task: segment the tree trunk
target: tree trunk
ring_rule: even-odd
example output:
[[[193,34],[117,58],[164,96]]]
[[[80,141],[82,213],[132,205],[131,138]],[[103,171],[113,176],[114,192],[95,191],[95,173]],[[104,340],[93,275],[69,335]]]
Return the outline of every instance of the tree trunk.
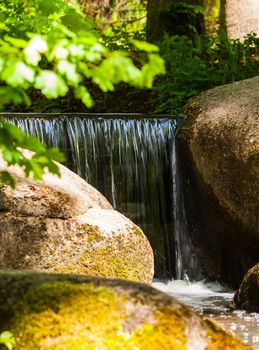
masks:
[[[206,31],[210,33],[212,33],[214,30],[219,28],[220,16],[220,0],[204,0],[205,10],[205,19]]]
[[[203,15],[199,14],[190,13],[185,11],[185,7],[189,5],[199,5],[203,6],[204,0],[148,0],[147,7],[147,40],[153,42],[157,42],[163,39],[163,35],[166,33],[170,35],[192,35],[196,30],[199,34],[204,33],[205,30],[204,19]]]
[[[253,32],[259,35],[259,0],[221,0],[221,26],[227,33],[230,38],[237,39],[242,39],[248,34]]]

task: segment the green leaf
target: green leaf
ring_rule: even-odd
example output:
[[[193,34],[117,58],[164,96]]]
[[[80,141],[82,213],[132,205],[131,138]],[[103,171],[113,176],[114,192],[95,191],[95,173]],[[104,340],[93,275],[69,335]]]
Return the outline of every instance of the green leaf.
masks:
[[[0,87],[0,108],[9,103],[17,104],[24,103],[28,106],[32,103],[31,102],[30,98],[26,92],[21,88],[14,88],[6,86],[7,87]]]
[[[28,82],[31,83],[34,81],[34,74],[35,76],[34,70],[21,61],[17,61],[19,62],[14,62],[9,65],[8,67],[3,70],[2,75],[2,79],[6,81],[7,84],[14,87],[21,86],[28,87]]]
[[[11,30],[7,27],[9,26],[7,26],[3,23],[0,22],[0,30],[7,31],[7,32]]]
[[[113,53],[110,57],[104,60],[100,66],[95,69],[93,76],[93,81],[104,91],[114,91],[114,85],[122,81],[125,82],[131,82],[139,79],[140,73],[138,69],[133,64],[130,58],[126,56],[126,54],[118,51]]]
[[[35,87],[36,88],[41,90],[42,94],[46,96],[48,98],[56,98],[60,96],[65,96],[68,91],[68,88],[63,79],[55,73],[49,70],[42,70],[38,75],[36,78]]]
[[[15,340],[13,335],[12,333],[8,331],[5,331],[0,334],[0,344],[2,344],[6,346],[8,350],[12,350],[13,349],[15,344]]]
[[[5,62],[4,58],[0,57],[0,74],[3,69],[5,64]]]
[[[73,28],[73,31],[77,33],[78,33],[81,31],[88,31],[93,28],[93,24],[89,19],[87,20],[79,13],[73,8],[71,7],[66,10],[66,14],[63,16],[62,17],[62,22],[65,26]]]
[[[69,55],[69,51],[68,50],[65,46],[68,42],[68,40],[66,39],[62,39],[54,48],[53,50],[48,56],[49,61],[52,61],[54,58],[59,60],[63,59],[67,59],[68,55]]]
[[[57,69],[60,73],[65,75],[68,82],[76,86],[81,80],[81,78],[79,74],[77,73],[76,69],[76,65],[69,62],[65,60],[60,60],[57,65]]]
[[[197,5],[193,5],[193,9],[196,15],[197,14],[204,14],[204,6]]]
[[[23,102],[23,99],[20,93],[20,91],[14,88],[8,87],[0,87],[0,107],[2,107],[6,104],[13,102],[14,104],[18,104]]]
[[[4,38],[4,40],[10,43],[14,46],[18,48],[25,48],[28,44],[28,42],[26,40],[18,38],[11,37],[6,35]]]
[[[63,153],[56,147],[50,147],[52,148],[47,148],[47,151],[46,152],[49,159],[56,161],[61,163],[65,161],[66,159]]]
[[[15,188],[15,181],[13,177],[6,171],[1,171],[0,174],[0,186],[2,186],[4,184],[8,185],[12,188]],[[1,343],[1,337],[3,334],[3,332],[0,336],[0,345]],[[3,343],[3,336],[2,338],[2,345]]]
[[[149,52],[158,52],[159,50],[159,49],[156,45],[152,44],[142,41],[135,40],[131,40],[131,41],[136,48],[142,51]]]
[[[99,43],[94,43],[96,44],[92,45],[90,49],[86,53],[86,59],[91,62],[99,62],[102,58],[102,54],[103,54],[107,52],[107,50],[104,46]]]
[[[22,147],[34,152],[43,152],[47,149],[46,148],[35,136],[30,135],[26,135],[26,140],[23,141],[23,145],[21,145]]]
[[[93,105],[93,101],[90,94],[86,88],[87,87],[82,86],[78,86],[75,90],[75,95],[77,98],[82,100],[85,105],[89,108],[91,108]]]
[[[46,41],[43,36],[38,35],[34,35],[32,39],[29,42],[27,46],[24,51],[25,56],[27,63],[29,63],[36,66],[39,62],[41,59],[41,54],[47,52],[48,48],[48,46]]]
[[[0,149],[3,159],[10,165],[18,164],[24,171],[26,176],[32,175],[35,181],[41,180],[46,168],[47,169],[54,174],[60,175],[58,166],[53,161],[63,162],[65,159],[64,154],[60,152],[58,148],[47,148],[34,136],[27,134],[16,126],[0,119]],[[0,178],[1,182],[14,186],[13,180],[10,174],[3,172]],[[29,153],[29,156],[20,149],[22,147],[34,152],[35,153]]]
[[[165,72],[164,60],[158,55],[154,54],[150,54],[148,63],[143,66],[141,72],[142,70],[142,87],[144,87],[151,88],[155,77],[156,76],[160,74],[164,74]]]
[[[71,56],[75,57],[79,59],[83,59],[85,56],[85,49],[83,45],[81,44],[74,44],[74,43],[68,46],[69,53],[70,51]]]

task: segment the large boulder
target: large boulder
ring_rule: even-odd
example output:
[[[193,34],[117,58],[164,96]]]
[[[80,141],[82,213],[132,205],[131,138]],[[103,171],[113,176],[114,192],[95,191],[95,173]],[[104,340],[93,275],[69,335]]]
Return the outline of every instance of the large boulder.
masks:
[[[232,306],[239,309],[244,309],[251,312],[255,312],[259,313],[259,263],[256,265],[248,271],[243,280],[240,286],[240,287],[235,294],[233,299]]]
[[[21,269],[83,274],[111,278],[129,279],[130,280],[151,283],[153,275],[153,253],[150,245],[140,228],[124,216],[113,209],[107,200],[95,189],[78,176],[60,164],[61,178],[51,174],[45,174],[43,181],[36,183],[29,178],[25,178],[20,168],[15,166],[7,168],[4,161],[0,161],[0,170],[8,170],[16,181],[16,189],[5,186],[0,187],[0,267],[5,268]]]
[[[163,350],[223,350],[227,349],[238,350],[245,350],[250,348],[212,322],[197,315],[186,306],[172,298],[146,285],[123,281],[97,279],[81,276],[57,275],[0,271],[0,332],[8,328],[14,335],[16,342],[16,350],[46,349],[57,350],[89,349],[87,350],[101,349],[112,350],[116,349]]]
[[[255,34],[259,35],[259,15],[258,17],[259,9],[259,4],[258,0],[249,0],[245,1],[241,0],[229,0],[225,1],[222,1],[220,7],[220,19],[222,28],[227,32],[229,38],[234,39],[238,39],[243,40],[249,34],[255,33]]]
[[[259,77],[250,79],[214,88],[190,100],[185,107],[184,110],[187,115],[187,121],[179,135],[178,143],[185,194],[186,209],[193,246],[199,257],[200,263],[204,274],[214,279],[219,279],[234,287],[238,286],[247,270],[259,261],[259,215],[259,116]]]

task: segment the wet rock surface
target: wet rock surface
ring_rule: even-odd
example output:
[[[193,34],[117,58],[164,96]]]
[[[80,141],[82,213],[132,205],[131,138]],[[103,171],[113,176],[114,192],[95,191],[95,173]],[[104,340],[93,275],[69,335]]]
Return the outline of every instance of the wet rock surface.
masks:
[[[240,287],[235,294],[233,300],[231,304],[233,308],[243,309],[251,312],[255,312],[259,313],[259,263],[256,265],[248,271],[243,280],[240,286]]]

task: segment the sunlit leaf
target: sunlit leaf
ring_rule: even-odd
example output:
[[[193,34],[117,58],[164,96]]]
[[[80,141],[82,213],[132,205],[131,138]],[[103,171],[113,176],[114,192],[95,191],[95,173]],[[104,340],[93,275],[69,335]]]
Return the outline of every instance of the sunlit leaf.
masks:
[[[68,49],[71,55],[71,56],[76,57],[81,59],[85,57],[85,50],[83,45],[81,44],[77,45],[79,44],[72,44],[68,46]]]
[[[4,37],[5,41],[6,41],[10,43],[16,47],[21,48],[25,48],[28,44],[28,42],[26,40],[18,38],[14,38],[9,36],[6,36]]]
[[[0,22],[0,30],[6,31],[6,32],[10,31],[10,30],[6,24],[5,26],[5,24]]]
[[[24,52],[25,56],[27,62],[33,65],[37,65],[41,59],[41,54],[45,53],[48,49],[47,43],[45,39],[42,36],[38,35],[34,35],[33,37],[28,44]]]
[[[65,76],[69,83],[70,83],[76,86],[81,80],[81,78],[79,74],[77,73],[76,69],[76,65],[69,62],[65,60],[60,60],[57,65],[57,69],[61,74],[65,75]]]
[[[66,59],[68,57],[69,53],[68,49],[67,49],[61,44],[65,44],[63,43],[59,43],[54,49],[50,55],[49,56],[50,60],[53,60],[54,58],[59,59]]]
[[[15,344],[15,340],[13,335],[12,333],[8,331],[5,331],[0,334],[0,344],[2,344],[6,346],[8,350],[12,350],[13,349]],[[0,179],[2,178],[1,174],[3,174],[4,173],[0,173]],[[12,181],[9,177],[9,179],[11,182],[12,184]],[[8,177],[5,173],[4,177],[6,176]]]
[[[99,43],[95,43],[95,44],[91,46],[88,52],[86,52],[86,59],[90,61],[91,62],[97,62],[101,60],[102,58],[102,54],[103,54],[108,51],[107,50],[104,46]]]
[[[131,41],[136,48],[142,51],[149,52],[158,52],[159,50],[159,49],[156,45],[152,44],[142,41],[135,40],[131,40]]]
[[[93,101],[90,94],[86,88],[87,87],[82,86],[78,86],[75,90],[75,94],[77,98],[81,99],[85,105],[89,108],[91,108],[93,105]]]
[[[124,35],[116,44],[116,48],[120,47],[127,48],[135,46],[134,56],[125,50],[115,51],[109,49],[96,31],[96,27],[92,20],[85,20],[81,13],[72,5],[62,0],[27,0],[4,0],[4,5],[0,4],[0,15],[5,24],[0,25],[0,34],[4,34],[0,37],[0,109],[9,104],[17,104],[22,103],[29,106],[31,102],[30,96],[40,98],[40,93],[50,99],[64,97],[69,90],[89,108],[93,107],[93,100],[86,85],[91,81],[104,91],[113,91],[117,83],[124,82],[139,87],[150,87],[156,75],[163,73],[163,61],[158,59],[157,55],[151,56],[158,50],[156,46],[138,41],[131,41]],[[24,171],[26,176],[31,176],[36,180],[40,180],[46,170],[56,174],[60,174],[55,161],[64,161],[64,156],[55,148],[48,149],[33,136],[27,135],[13,125],[6,124],[0,120],[0,150],[4,159],[9,165],[18,164]],[[1,179],[13,186],[12,180],[4,173]],[[24,155],[22,148],[35,152],[29,156]],[[113,28],[111,35],[120,33],[119,29]],[[137,50],[146,52],[140,53],[140,57],[134,57]],[[113,16],[113,20],[119,20]],[[36,94],[34,89],[38,90]]]
[[[6,83],[13,87],[22,86],[27,86],[27,82],[33,83],[34,79],[34,70],[21,61],[17,61],[19,62],[14,62],[4,69],[2,73],[2,79],[6,81]]]
[[[60,76],[55,73],[51,71],[46,70],[42,70],[36,78],[35,87],[36,88],[41,90],[42,94],[46,96],[48,98],[56,98],[60,96],[65,96],[68,91],[68,88],[64,81]]]

